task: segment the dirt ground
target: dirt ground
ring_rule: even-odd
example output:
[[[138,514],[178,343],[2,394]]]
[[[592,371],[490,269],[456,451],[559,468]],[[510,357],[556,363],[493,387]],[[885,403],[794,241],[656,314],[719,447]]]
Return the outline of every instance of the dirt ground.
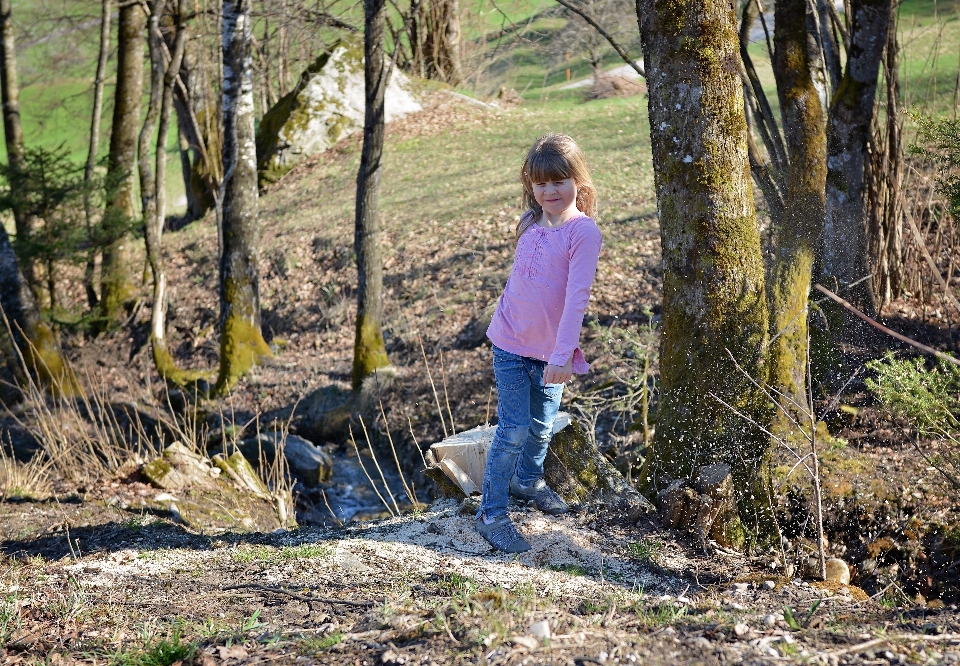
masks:
[[[20,539],[5,538],[1,573],[7,622],[15,613],[17,626],[2,652],[3,663],[183,663],[456,664],[772,663],[790,661],[832,664],[960,663],[960,617],[955,606],[936,609],[883,607],[857,587],[829,586],[784,578],[769,569],[770,555],[749,557],[721,550],[707,556],[681,535],[662,530],[647,517],[634,524],[581,512],[557,519],[517,506],[512,515],[535,547],[521,556],[494,555],[453,500],[438,501],[422,512],[380,522],[355,524],[343,529],[304,528],[271,534],[192,535],[167,517],[119,509],[102,500],[76,498],[27,506],[8,503],[2,506],[4,531],[19,529]],[[164,662],[143,660],[173,654],[177,659]]]
[[[653,515],[631,524],[620,517],[581,512],[555,520],[517,506],[513,515],[536,548],[519,558],[491,554],[454,501],[441,500],[398,518],[337,526],[321,517],[319,492],[299,487],[298,530],[270,534],[200,533],[186,528],[130,466],[114,476],[72,484],[49,478],[42,492],[5,497],[0,506],[0,634],[2,663],[174,664],[185,663],[457,664],[768,663],[788,661],[834,664],[960,663],[960,501],[923,456],[936,452],[936,442],[918,442],[907,425],[882,419],[862,387],[854,384],[829,422],[833,438],[823,456],[828,553],[851,564],[850,588],[817,585],[806,568],[816,535],[810,520],[809,483],[795,474],[787,479],[779,516],[786,541],[784,551],[746,555],[718,550],[706,555],[687,536],[661,528]],[[309,195],[317,186],[346,187],[358,153],[354,138],[284,176],[262,199],[264,330],[277,356],[251,372],[229,399],[184,406],[156,380],[149,356],[149,311],[137,306],[122,329],[94,340],[64,330],[65,348],[79,371],[101,390],[105,404],[132,409],[141,419],[171,411],[194,415],[201,445],[256,419],[264,429],[277,422],[346,460],[350,447],[318,439],[309,417],[312,406],[349,386],[354,312],[352,233],[343,220],[316,208]],[[488,346],[476,340],[476,320],[498,295],[511,267],[514,208],[504,203],[463,235],[450,230],[464,221],[423,221],[434,232],[411,234],[399,219],[384,219],[387,347],[397,375],[382,391],[385,417],[371,427],[393,435],[406,474],[424,501],[432,492],[415,449],[439,440],[452,420],[458,431],[489,421],[496,402]],[[626,473],[643,453],[643,435],[617,406],[647,359],[654,374],[661,280],[659,234],[650,204],[636,204],[627,214],[603,222],[605,246],[581,343],[594,368],[564,398],[570,409],[603,395],[596,440]],[[173,298],[169,315],[172,345],[182,366],[208,369],[216,366],[216,232],[209,219],[165,236]],[[519,109],[485,109],[436,95],[421,118],[391,127],[394,140],[412,140],[434,132],[462,132]],[[889,326],[943,349],[955,351],[955,340],[939,311],[905,299],[886,312]],[[22,458],[37,447],[28,427],[33,406],[3,397],[12,409],[1,426]]]

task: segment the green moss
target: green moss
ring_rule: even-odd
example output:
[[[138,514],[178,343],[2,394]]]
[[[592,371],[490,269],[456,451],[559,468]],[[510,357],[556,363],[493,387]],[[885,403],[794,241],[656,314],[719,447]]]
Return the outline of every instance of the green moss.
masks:
[[[152,345],[154,363],[160,377],[172,384],[181,388],[196,386],[201,380],[209,382],[212,378],[210,373],[194,370],[183,370],[177,366],[164,341],[153,338]]]
[[[240,378],[262,359],[273,355],[258,326],[251,324],[247,319],[233,310],[225,322],[221,334],[220,365],[215,391],[219,395],[223,395],[230,391]]]
[[[45,323],[41,321],[27,334],[29,345],[24,357],[29,369],[38,380],[41,385],[46,387],[54,395],[69,397],[79,395],[81,391],[78,381],[72,370],[66,365],[58,345],[54,331]]]
[[[143,467],[142,474],[152,483],[158,487],[162,487],[162,480],[170,473],[172,469],[169,463],[160,456]]]
[[[364,379],[369,376],[376,370],[389,365],[389,361],[386,351],[381,327],[379,322],[369,315],[359,314],[357,318],[352,377],[352,384],[354,391],[359,391]]]

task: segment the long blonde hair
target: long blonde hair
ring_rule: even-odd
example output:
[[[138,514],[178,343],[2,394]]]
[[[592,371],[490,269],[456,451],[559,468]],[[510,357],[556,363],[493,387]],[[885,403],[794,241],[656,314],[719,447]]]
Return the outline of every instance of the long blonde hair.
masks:
[[[572,178],[578,187],[576,202],[577,208],[587,216],[594,217],[596,213],[596,191],[582,151],[573,139],[566,135],[551,133],[538,138],[529,151],[523,163],[521,174],[521,181],[523,188],[522,202],[526,211],[521,217],[516,229],[516,235],[518,239],[530,226],[542,216],[543,209],[536,201],[533,190],[533,183],[560,180]]]

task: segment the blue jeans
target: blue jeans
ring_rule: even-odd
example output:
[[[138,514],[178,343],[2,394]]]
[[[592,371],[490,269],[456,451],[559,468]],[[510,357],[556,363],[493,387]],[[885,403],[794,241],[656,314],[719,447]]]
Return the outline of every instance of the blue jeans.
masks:
[[[522,485],[529,486],[544,476],[544,462],[559,408],[564,384],[543,385],[543,378],[546,362],[513,354],[493,346],[493,364],[498,394],[498,423],[486,463],[482,492],[482,500],[478,517],[483,513],[489,521],[507,513],[510,479],[515,474]]]

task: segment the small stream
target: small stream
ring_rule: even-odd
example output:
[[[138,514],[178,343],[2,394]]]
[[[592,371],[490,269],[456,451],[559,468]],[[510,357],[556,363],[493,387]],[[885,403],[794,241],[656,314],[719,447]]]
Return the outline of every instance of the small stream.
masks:
[[[332,479],[321,486],[326,496],[326,503],[320,495],[319,510],[326,516],[332,515],[341,522],[345,523],[355,520],[366,520],[380,518],[390,514],[378,494],[393,508],[394,504],[384,486],[381,475],[372,459],[364,455],[362,468],[355,452],[334,456]],[[380,467],[390,492],[401,510],[409,508],[411,503],[404,490],[399,474],[392,463],[380,460]],[[363,468],[375,481],[375,491]]]

